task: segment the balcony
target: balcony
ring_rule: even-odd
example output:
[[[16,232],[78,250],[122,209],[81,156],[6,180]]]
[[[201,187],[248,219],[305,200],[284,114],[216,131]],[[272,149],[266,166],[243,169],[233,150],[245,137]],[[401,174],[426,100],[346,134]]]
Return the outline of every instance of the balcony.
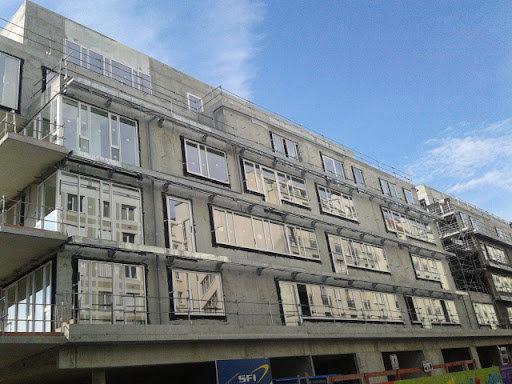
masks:
[[[15,123],[7,122],[8,116],[0,123],[0,195],[2,195],[7,199],[12,199],[22,190],[32,183],[48,169],[66,157],[69,151],[61,145],[58,145],[43,138],[39,139],[17,133],[16,127]]]

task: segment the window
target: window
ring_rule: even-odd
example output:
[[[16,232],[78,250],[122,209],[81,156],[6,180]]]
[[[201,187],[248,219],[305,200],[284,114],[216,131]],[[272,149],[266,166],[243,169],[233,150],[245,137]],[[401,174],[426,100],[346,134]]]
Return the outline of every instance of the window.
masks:
[[[343,163],[337,160],[335,160],[325,155],[322,155],[323,164],[324,168],[324,171],[335,177],[342,178],[340,179],[345,179],[345,176],[343,167]]]
[[[170,272],[172,276],[172,287],[173,291],[170,295],[172,299],[174,311],[174,315],[224,316],[225,314],[221,276],[219,273],[188,271],[184,270],[172,269]]]
[[[40,207],[38,215],[38,224],[40,228],[58,230],[71,236],[75,235],[93,238],[140,244],[142,239],[141,201],[140,190],[87,177],[75,175],[64,172],[58,172],[38,187],[38,199]]]
[[[424,241],[431,242],[435,242],[430,226],[424,222],[420,221],[416,219],[385,208],[382,208],[385,224],[388,231],[397,233],[400,236],[407,236],[419,239]]]
[[[135,218],[135,213],[136,207],[123,204],[121,206],[121,219],[124,220],[133,221]]]
[[[382,191],[384,195],[396,198],[398,199],[398,191],[396,185],[385,180],[381,179],[379,179]]]
[[[131,87],[141,90],[146,93],[151,93],[151,81],[149,76],[115,60],[106,57],[90,49],[81,46],[68,40],[65,40],[65,57],[68,63],[72,63],[76,65],[86,68],[98,74],[104,75]]]
[[[460,320],[456,310],[454,301],[424,297],[412,296],[406,296],[406,301],[410,315],[411,321],[414,323],[422,323],[424,328],[431,328],[433,324],[460,324]]]
[[[189,140],[185,139],[184,143],[185,147],[185,151],[187,171],[192,174],[198,175],[224,183],[229,183],[226,154],[223,152]]]
[[[352,198],[351,196],[330,189],[322,186],[317,186],[320,202],[322,212],[331,214],[337,216],[353,220],[357,220],[357,216]]]
[[[23,134],[63,145],[71,150],[84,152],[96,156],[132,165],[139,166],[137,122],[65,97],[58,97],[49,105],[23,130]]]
[[[183,251],[189,251],[193,252],[195,250],[194,239],[194,232],[190,202],[180,199],[172,197],[167,197],[167,221],[170,246],[171,249]]]
[[[5,299],[5,312],[1,314],[6,316],[0,323],[0,332],[52,332],[52,324],[52,263],[49,262],[1,290],[2,295]]]
[[[114,263],[84,260],[78,260],[79,281],[77,286],[78,292],[78,319],[79,323],[97,324],[101,323],[122,324],[146,324],[146,305],[144,271],[143,266],[128,264]]]
[[[442,288],[449,289],[448,282],[445,275],[443,265],[441,261],[432,258],[415,255],[411,254],[411,257],[416,276],[417,278],[429,280],[436,281],[441,283]]]
[[[508,277],[495,275],[493,273],[492,277],[496,291],[497,292],[499,296],[512,296],[512,278]]]
[[[363,172],[362,170],[355,167],[352,167],[355,183],[359,185],[365,186],[365,181],[363,176]]]
[[[505,232],[500,229],[496,227],[496,231],[497,235],[500,239],[505,240],[506,238]]]
[[[357,268],[369,269],[384,272],[390,272],[389,266],[384,248],[367,243],[353,240],[330,234],[327,235],[333,263],[335,267],[335,272],[340,273],[348,273],[346,266]]]
[[[280,204],[285,201],[285,202],[297,204],[303,206],[309,207],[310,205],[304,180],[300,178],[286,174],[282,172],[245,160],[243,160],[244,173],[247,190],[265,195],[265,200],[274,204]]]
[[[0,105],[6,108],[14,110],[18,110],[19,108],[18,101],[19,103],[20,76],[21,64],[21,60],[1,52],[0,53]]]
[[[473,303],[473,305],[477,319],[479,325],[484,326],[489,326],[493,329],[499,328],[499,323],[495,309],[494,305],[490,304],[478,303]]]
[[[403,322],[401,311],[395,294],[356,289],[344,288],[311,284],[307,284],[279,281],[280,299],[286,325],[301,325],[304,321],[337,319],[349,321]]]
[[[413,195],[411,191],[404,188],[403,190],[406,201],[409,204],[415,204],[414,196]]]
[[[271,132],[270,134],[271,136],[273,150],[274,152],[284,156],[290,158],[297,160],[300,160],[300,156],[299,149],[297,143]]]
[[[200,113],[203,112],[203,104],[202,99],[192,94],[188,93],[187,92],[188,108],[189,110],[196,113]]]
[[[470,216],[469,217],[470,221],[472,226],[475,231],[479,231],[481,228],[480,222],[476,219]]]
[[[510,265],[510,262],[506,254],[504,249],[491,244],[480,241],[480,246],[485,259],[488,261],[493,262],[500,264],[506,265]]]
[[[314,231],[300,227],[279,223],[256,217],[245,215],[214,207],[213,210],[213,218],[216,243],[263,251],[288,255],[304,258],[317,260],[320,259],[318,246],[316,236]]]

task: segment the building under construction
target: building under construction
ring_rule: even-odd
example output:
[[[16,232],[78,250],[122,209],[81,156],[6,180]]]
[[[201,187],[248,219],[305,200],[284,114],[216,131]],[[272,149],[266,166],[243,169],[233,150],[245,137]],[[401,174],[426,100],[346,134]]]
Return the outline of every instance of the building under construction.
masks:
[[[416,188],[420,202],[428,211],[434,213],[440,217],[437,226],[444,249],[454,255],[448,257],[451,272],[457,289],[470,292],[475,301],[487,299],[487,304],[493,303],[496,307],[498,316],[498,322],[510,324],[512,297],[512,267],[510,260],[512,253],[512,226],[500,218],[465,202],[429,187],[423,185]],[[483,312],[481,316],[492,316]]]

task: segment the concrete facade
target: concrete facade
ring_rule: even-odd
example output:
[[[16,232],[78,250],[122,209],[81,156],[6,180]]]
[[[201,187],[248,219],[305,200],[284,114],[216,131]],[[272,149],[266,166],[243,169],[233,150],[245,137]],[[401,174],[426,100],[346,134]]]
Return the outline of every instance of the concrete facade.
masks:
[[[512,332],[501,324],[482,324],[475,315],[473,292],[460,291],[450,273],[449,257],[436,226],[443,216],[421,206],[413,183],[394,169],[385,169],[346,148],[255,107],[220,87],[214,88],[27,0],[0,35],[0,58],[19,65],[18,108],[2,106],[0,130],[0,193],[3,197],[0,230],[0,381],[7,383],[148,383],[166,382],[215,383],[215,359],[270,358],[274,378],[310,374],[372,372],[386,369],[390,353],[400,354],[403,366],[416,365],[423,359],[437,363],[474,359],[479,366],[478,348],[486,354],[498,345],[509,347]],[[493,303],[486,295],[481,303]]]

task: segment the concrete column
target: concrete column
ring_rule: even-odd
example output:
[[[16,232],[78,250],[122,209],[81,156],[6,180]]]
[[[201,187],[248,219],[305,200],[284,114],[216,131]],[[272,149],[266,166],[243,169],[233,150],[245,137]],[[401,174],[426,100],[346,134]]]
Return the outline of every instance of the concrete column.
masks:
[[[431,361],[433,365],[435,365],[444,364],[444,360],[441,349],[424,346],[423,351],[425,359]],[[445,370],[443,368],[439,368],[432,371],[432,375],[437,375],[444,374]]]
[[[360,352],[356,353],[356,359],[359,373],[368,373],[372,372],[385,371],[385,368],[381,352],[373,351],[367,352]],[[378,383],[387,381],[386,376],[382,377],[376,377],[370,378],[370,383]]]
[[[99,369],[95,369],[91,371],[91,384],[106,384],[106,379],[105,370]]]
[[[471,357],[471,358],[475,360],[476,369],[481,369],[481,365],[477,350],[476,351],[476,347],[470,347],[469,349]]]

